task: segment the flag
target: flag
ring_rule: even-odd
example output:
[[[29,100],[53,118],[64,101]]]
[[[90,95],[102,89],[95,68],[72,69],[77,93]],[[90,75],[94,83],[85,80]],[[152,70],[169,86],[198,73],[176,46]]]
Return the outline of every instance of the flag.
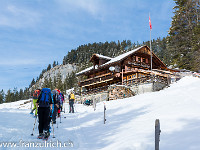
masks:
[[[150,30],[152,30],[152,26],[150,16],[149,14],[149,22]]]

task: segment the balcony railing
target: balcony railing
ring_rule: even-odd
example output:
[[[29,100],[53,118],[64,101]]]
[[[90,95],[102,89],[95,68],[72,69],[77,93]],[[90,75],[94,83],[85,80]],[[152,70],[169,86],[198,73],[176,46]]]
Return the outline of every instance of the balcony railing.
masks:
[[[79,86],[84,87],[89,86],[100,83],[109,81],[110,80],[114,78],[113,74],[112,73],[108,73],[106,74],[100,75],[93,78],[90,78],[80,82],[79,85]]]

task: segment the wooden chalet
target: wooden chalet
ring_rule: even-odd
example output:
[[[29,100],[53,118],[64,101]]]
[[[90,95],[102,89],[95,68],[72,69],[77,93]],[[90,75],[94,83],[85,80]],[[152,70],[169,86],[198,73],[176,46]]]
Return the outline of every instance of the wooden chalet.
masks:
[[[157,81],[162,82],[167,84],[167,75],[159,72],[158,70],[160,70],[164,71],[168,70],[165,64],[152,52],[152,67],[153,71],[151,71],[151,55],[150,48],[147,46],[141,46],[141,47],[134,49],[114,58],[109,58],[111,57],[104,56],[97,54],[93,54],[93,55],[90,60],[93,64],[93,66],[82,71],[77,73],[76,75],[79,76],[86,76],[87,79],[84,80],[79,82],[79,86],[80,86],[82,90],[82,94],[85,94],[96,93],[108,90],[108,87],[112,85],[123,85],[130,86],[135,85],[139,83],[151,82],[153,80],[150,78],[154,77]]]

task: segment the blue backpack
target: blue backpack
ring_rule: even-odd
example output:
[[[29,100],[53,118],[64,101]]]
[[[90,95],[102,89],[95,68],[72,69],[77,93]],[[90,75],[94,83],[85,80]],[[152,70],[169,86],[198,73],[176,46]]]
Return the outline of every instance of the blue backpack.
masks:
[[[49,105],[51,98],[51,90],[48,88],[43,88],[40,94],[39,99],[39,107],[48,107],[51,105]]]

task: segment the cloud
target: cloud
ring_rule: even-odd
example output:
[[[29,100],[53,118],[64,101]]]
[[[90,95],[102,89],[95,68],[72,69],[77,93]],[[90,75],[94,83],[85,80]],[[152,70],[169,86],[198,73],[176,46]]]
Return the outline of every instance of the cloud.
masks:
[[[56,0],[56,1],[60,7],[61,7],[63,11],[68,12],[80,12],[81,10],[91,15],[97,19],[102,19],[105,14],[106,10],[104,8],[106,7],[103,3],[102,4],[100,0]]]
[[[42,15],[28,8],[22,6],[18,6],[13,4],[6,4],[2,6],[1,5],[0,14],[0,26],[12,27],[13,28],[31,27],[32,27],[40,21],[41,16]]]
[[[35,59],[28,59],[24,58],[20,59],[14,58],[10,60],[6,60],[0,61],[0,66],[13,66],[28,65],[34,65],[42,63],[40,62]]]

